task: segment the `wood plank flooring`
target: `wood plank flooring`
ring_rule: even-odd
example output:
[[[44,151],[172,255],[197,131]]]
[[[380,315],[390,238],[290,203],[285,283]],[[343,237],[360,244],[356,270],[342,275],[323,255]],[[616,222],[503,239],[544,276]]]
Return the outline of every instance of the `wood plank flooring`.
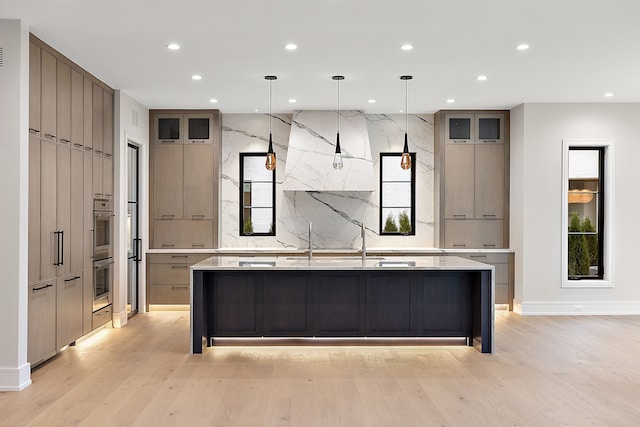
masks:
[[[496,312],[496,354],[487,355],[465,346],[225,346],[205,350],[204,355],[188,355],[189,331],[188,312],[155,312],[136,315],[123,329],[107,329],[61,354],[32,372],[32,385],[20,393],[0,393],[0,426],[426,426],[640,426],[640,316],[522,316],[507,312]]]

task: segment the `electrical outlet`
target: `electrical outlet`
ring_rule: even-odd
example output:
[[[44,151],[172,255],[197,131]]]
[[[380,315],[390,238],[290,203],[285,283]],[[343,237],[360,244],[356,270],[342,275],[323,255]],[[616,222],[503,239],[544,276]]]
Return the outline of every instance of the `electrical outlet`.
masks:
[[[582,312],[584,308],[584,306],[580,305],[575,305],[574,307],[574,311],[578,312]]]

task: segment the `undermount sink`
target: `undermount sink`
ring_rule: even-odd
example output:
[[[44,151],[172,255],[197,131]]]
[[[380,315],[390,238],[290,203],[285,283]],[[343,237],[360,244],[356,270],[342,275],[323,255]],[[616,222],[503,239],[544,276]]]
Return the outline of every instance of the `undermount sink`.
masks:
[[[322,256],[313,257],[311,260],[304,256],[296,257],[287,257],[286,260],[307,260],[315,262],[320,263],[333,263],[348,262],[362,260],[362,256],[353,255],[355,256],[324,257]],[[371,257],[367,256],[364,260],[384,260],[384,257]]]
[[[242,267],[260,268],[261,267],[275,267],[276,262],[272,261],[261,261],[255,260],[257,261],[239,261],[239,266]]]
[[[416,264],[415,261],[382,261],[378,263],[379,268],[380,267],[395,268],[404,268],[415,267]]]

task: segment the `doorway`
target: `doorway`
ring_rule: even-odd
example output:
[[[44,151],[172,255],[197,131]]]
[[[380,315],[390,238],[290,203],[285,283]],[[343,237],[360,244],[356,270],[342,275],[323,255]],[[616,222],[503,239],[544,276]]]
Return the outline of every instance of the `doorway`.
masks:
[[[141,259],[142,246],[142,242],[140,238],[139,217],[139,147],[133,144],[129,143],[127,149],[127,206],[127,312],[127,316],[130,317],[136,314],[139,308],[139,271]]]

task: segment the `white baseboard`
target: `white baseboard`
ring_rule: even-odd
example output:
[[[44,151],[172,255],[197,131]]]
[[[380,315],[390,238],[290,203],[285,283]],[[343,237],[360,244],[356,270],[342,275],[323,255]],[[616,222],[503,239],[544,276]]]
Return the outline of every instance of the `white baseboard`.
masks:
[[[128,321],[128,316],[126,311],[122,312],[116,313],[113,314],[113,327],[116,328],[120,328],[126,325]]]
[[[17,368],[0,368],[0,392],[16,391],[20,391],[22,390],[31,384],[30,372],[31,373],[29,362]]]
[[[532,302],[514,302],[514,312],[523,315],[640,315],[640,302],[586,302],[582,301],[570,302],[542,302],[538,301]]]

